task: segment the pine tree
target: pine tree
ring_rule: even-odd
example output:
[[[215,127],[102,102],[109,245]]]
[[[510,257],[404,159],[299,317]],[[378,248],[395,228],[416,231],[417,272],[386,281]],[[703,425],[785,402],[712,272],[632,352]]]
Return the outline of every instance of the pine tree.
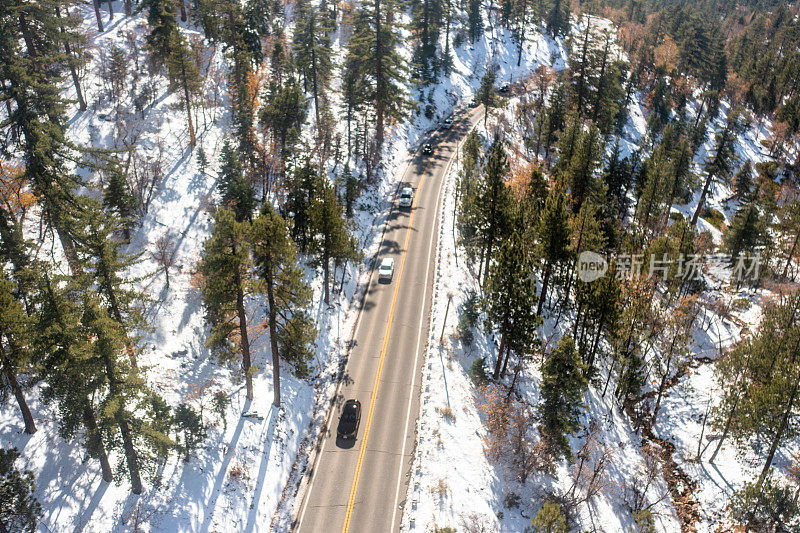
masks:
[[[736,141],[736,135],[741,132],[740,110],[732,109],[729,113],[726,124],[721,133],[716,136],[716,142],[713,154],[706,161],[704,167],[707,177],[692,219],[692,225],[696,224],[700,214],[705,205],[705,200],[713,180],[720,178],[727,178],[731,171],[736,159],[735,145]]]
[[[429,82],[434,80],[440,65],[435,54],[443,20],[445,7],[440,0],[414,0],[411,5],[411,29],[414,34],[419,35],[419,43],[414,52],[414,62],[421,67],[422,81]]]
[[[501,337],[494,373],[494,379],[500,378],[505,372],[511,352],[516,353],[520,358],[532,351],[537,341],[536,330],[540,320],[535,311],[536,303],[535,284],[531,276],[531,269],[524,250],[522,240],[518,233],[513,233],[500,248],[496,262],[489,271],[486,282],[486,296],[482,302],[487,314],[487,330],[496,329]]]
[[[472,43],[476,42],[483,34],[484,30],[484,26],[482,12],[482,0],[467,0],[467,11],[468,33],[469,38]]]
[[[246,396],[248,400],[253,400],[253,391],[250,344],[245,299],[255,288],[252,282],[252,262],[249,239],[249,223],[237,221],[234,212],[225,206],[217,211],[211,235],[204,243],[202,259],[197,268],[201,281],[201,290],[206,311],[206,319],[211,326],[211,334],[206,345],[224,359],[230,359],[240,354],[242,359],[242,370],[246,385]]]
[[[360,64],[360,69],[368,83],[367,96],[375,112],[377,153],[381,153],[387,121],[400,120],[405,114],[409,104],[403,96],[402,85],[407,76],[407,67],[398,50],[401,40],[395,23],[396,7],[394,0],[371,0],[362,4],[361,10],[354,23],[354,33],[348,44],[348,58]]]
[[[72,272],[79,272],[81,268],[75,250],[72,232],[72,220],[76,213],[75,193],[81,181],[68,170],[70,162],[77,158],[73,145],[65,137],[66,120],[64,115],[67,103],[61,95],[61,82],[69,60],[60,50],[65,39],[76,39],[75,22],[72,18],[57,15],[55,10],[61,0],[44,0],[40,2],[26,2],[14,0],[0,4],[0,99],[14,104],[6,123],[21,138],[19,148],[25,168],[25,177],[39,200],[45,222],[55,230]]]
[[[8,278],[6,273],[2,270],[2,278],[0,278],[0,372],[3,377],[4,385],[10,388],[19,406],[25,425],[25,433],[30,434],[35,433],[37,429],[18,379],[19,374],[29,369],[33,363],[33,354],[31,350],[31,338],[33,322],[26,312],[22,304],[15,298],[14,293],[16,289],[15,284]]]
[[[137,207],[137,200],[131,191],[123,168],[119,161],[113,159],[106,168],[107,182],[103,196],[103,206],[115,214],[121,222],[125,236],[126,241],[130,239],[130,230],[135,220],[135,216]]]
[[[41,506],[33,495],[35,491],[35,485],[33,473],[29,470],[21,471],[14,465],[20,455],[16,447],[7,449],[0,449],[0,530],[7,532],[34,533],[38,519],[41,514]]]
[[[570,184],[570,191],[573,212],[578,213],[584,201],[598,202],[602,194],[602,184],[598,181],[597,172],[601,165],[604,152],[604,143],[596,126],[591,125],[587,131],[579,134],[570,155],[569,163],[565,171],[558,176]]]
[[[542,310],[546,299],[550,281],[554,268],[561,263],[567,260],[570,256],[569,214],[566,208],[566,201],[562,192],[557,188],[553,188],[548,196],[538,227],[537,235],[538,239],[535,249],[535,256],[542,269],[542,288],[540,293],[537,314],[541,316]]]
[[[316,263],[322,267],[324,276],[323,286],[325,303],[329,303],[330,284],[330,261],[345,262],[359,257],[356,240],[351,233],[350,224],[344,215],[342,207],[338,202],[336,193],[332,185],[326,180],[320,180],[320,185],[316,196],[311,205],[310,218],[315,236],[313,243],[313,249],[316,256]]]
[[[267,204],[253,223],[251,239],[254,257],[263,291],[267,297],[267,324],[269,329],[273,366],[274,396],[273,405],[280,406],[280,358],[292,363],[298,375],[304,377],[308,375],[308,362],[312,356],[311,347],[316,334],[313,322],[305,311],[311,299],[311,291],[303,278],[303,272],[298,265],[296,246],[290,237],[286,221]]]
[[[84,263],[92,266],[87,271],[96,285],[96,289],[125,339],[125,348],[133,366],[136,367],[136,357],[133,345],[135,340],[132,334],[145,326],[142,306],[146,299],[145,295],[135,287],[134,280],[127,279],[124,273],[132,266],[139,262],[139,255],[129,255],[120,250],[121,243],[113,237],[120,229],[119,221],[98,209],[93,203],[88,202],[81,222],[86,227],[78,238],[84,258]]]
[[[734,216],[733,220],[723,235],[723,241],[724,249],[729,255],[732,262],[738,261],[741,256],[750,256],[754,253],[757,246],[765,244],[768,235],[766,225],[755,203],[749,203],[739,208]]]
[[[120,358],[128,338],[115,319],[107,313],[98,297],[87,285],[84,290],[82,323],[86,334],[94,339],[91,345],[91,357],[99,359],[103,365],[101,378],[106,393],[99,406],[100,426],[104,428],[115,428],[120,434],[111,438],[108,442],[121,444],[133,493],[142,494],[142,472],[148,473],[155,458],[150,452],[162,456],[173,443],[162,429],[164,413],[153,413],[148,407],[157,396],[147,388],[143,378],[135,367],[131,366],[126,358]]]
[[[568,437],[576,432],[580,426],[578,417],[583,406],[582,397],[588,386],[583,367],[575,347],[573,339],[569,337],[563,337],[555,348],[545,359],[542,365],[541,398],[542,402],[539,406],[540,433],[548,454],[556,460],[565,457],[571,460],[572,454]]]
[[[150,27],[150,32],[146,38],[146,43],[152,59],[158,67],[165,65],[173,52],[175,43],[175,34],[179,32],[176,16],[176,0],[142,0],[142,6],[148,10],[147,22]]]
[[[752,166],[750,160],[746,160],[734,177],[733,183],[734,185],[734,197],[742,201],[746,201],[750,199],[754,185],[752,173],[753,173]]]
[[[479,103],[484,106],[484,127],[486,124],[490,108],[496,107],[500,104],[500,100],[497,94],[494,86],[496,78],[495,73],[492,69],[488,69],[481,79],[481,84],[476,95],[476,97]]]
[[[192,117],[192,103],[202,86],[202,82],[199,71],[194,59],[194,55],[183,34],[176,28],[169,38],[170,53],[166,60],[168,76],[171,90],[180,90],[182,103],[185,111],[189,136],[189,147],[194,148],[196,144],[196,138],[195,129]]]
[[[71,439],[83,431],[84,445],[89,455],[100,462],[102,479],[107,482],[112,482],[112,470],[107,452],[103,429],[98,420],[101,416],[97,399],[104,386],[105,362],[91,350],[91,342],[82,328],[81,317],[83,310],[81,306],[82,296],[80,280],[55,278],[51,283],[50,274],[44,273],[39,299],[40,315],[37,325],[36,350],[44,355],[41,366],[45,384],[42,390],[42,397],[47,403],[56,402],[59,414],[58,421],[60,435],[66,439]]]
[[[275,140],[285,169],[288,159],[293,148],[300,136],[302,125],[305,121],[307,111],[305,101],[299,85],[293,76],[289,76],[281,86],[276,83],[271,84],[267,92],[265,103],[260,112],[260,124],[270,130]]]
[[[552,6],[548,13],[546,20],[546,27],[549,34],[554,38],[568,33],[569,29],[569,20],[570,16],[568,3],[563,0],[553,0]]]
[[[512,199],[510,191],[505,182],[509,167],[507,158],[502,141],[496,140],[489,149],[483,175],[479,183],[475,199],[479,213],[479,234],[482,241],[481,254],[481,263],[478,276],[481,277],[481,273],[488,273],[490,263],[495,244],[509,235],[512,212]]]
[[[255,192],[251,183],[245,173],[244,168],[237,152],[226,139],[223,145],[221,153],[221,164],[217,186],[221,196],[221,206],[231,209],[234,213],[237,223],[246,220],[251,220],[256,204]]]
[[[325,96],[333,67],[332,60],[332,49],[327,27],[324,22],[324,14],[320,14],[319,8],[308,0],[299,0],[296,5],[297,22],[293,40],[293,45],[298,71],[303,74],[306,88],[310,88],[313,97],[315,114],[315,124],[319,131],[320,125],[320,106],[326,103]]]

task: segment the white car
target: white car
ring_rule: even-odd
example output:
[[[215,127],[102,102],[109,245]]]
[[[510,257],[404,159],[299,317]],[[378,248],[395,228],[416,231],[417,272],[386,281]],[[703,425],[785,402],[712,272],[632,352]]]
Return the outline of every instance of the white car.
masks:
[[[413,188],[409,187],[404,187],[400,193],[399,206],[402,208],[411,208],[413,201]]]
[[[379,281],[384,281],[382,280],[391,281],[394,270],[394,258],[386,258],[382,259],[379,268],[378,277]]]

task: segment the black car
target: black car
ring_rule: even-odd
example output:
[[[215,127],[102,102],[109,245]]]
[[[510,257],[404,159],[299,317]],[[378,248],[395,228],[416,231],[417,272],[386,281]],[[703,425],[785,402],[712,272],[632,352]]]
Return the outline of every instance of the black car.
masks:
[[[422,151],[422,153],[425,155],[429,155],[433,153],[433,151],[432,146],[428,143],[427,143],[423,146]]]
[[[346,401],[343,407],[337,430],[337,436],[342,439],[355,439],[359,426],[361,415],[361,403],[357,400],[351,399]]]
[[[507,84],[503,84],[498,90],[499,93],[501,94],[505,94],[509,93],[510,89],[510,86]]]
[[[453,122],[453,118],[449,117],[445,119],[444,120],[441,126],[441,129],[446,130],[448,130],[452,128]]]

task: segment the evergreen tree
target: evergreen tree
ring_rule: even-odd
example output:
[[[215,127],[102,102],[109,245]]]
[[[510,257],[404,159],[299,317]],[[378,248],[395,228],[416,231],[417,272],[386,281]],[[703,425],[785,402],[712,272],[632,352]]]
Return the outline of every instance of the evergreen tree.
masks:
[[[120,250],[121,243],[113,237],[120,229],[119,221],[98,209],[92,203],[88,203],[82,222],[86,227],[79,237],[85,264],[92,265],[87,273],[91,278],[121,333],[125,338],[125,348],[133,366],[137,365],[133,346],[134,338],[130,336],[132,332],[137,331],[145,326],[142,305],[146,299],[145,295],[134,286],[134,280],[126,278],[124,272],[139,261],[139,255],[128,255]]]
[[[566,201],[562,192],[555,186],[548,196],[538,227],[537,234],[538,238],[535,249],[535,256],[542,269],[542,287],[539,297],[537,312],[540,316],[546,299],[550,281],[554,268],[561,263],[567,260],[570,256],[569,216],[566,206]]]
[[[553,0],[553,3],[546,17],[546,27],[549,34],[554,38],[568,33],[569,29],[569,20],[570,16],[568,3],[563,0]]]
[[[67,279],[51,282],[49,274],[45,273],[40,294],[40,317],[37,324],[36,350],[44,355],[41,367],[45,385],[42,390],[42,397],[47,402],[56,402],[58,413],[59,434],[65,439],[71,439],[83,431],[84,445],[89,455],[100,462],[102,479],[107,482],[112,482],[112,470],[106,448],[105,433],[98,420],[102,415],[99,411],[98,398],[104,387],[105,362],[91,348],[91,343],[86,336],[81,321],[83,311],[81,305],[83,299],[80,280]]]
[[[326,102],[325,95],[333,66],[332,61],[332,49],[327,27],[324,21],[324,14],[320,15],[319,8],[308,0],[299,0],[296,5],[297,23],[295,29],[293,45],[297,67],[303,76],[306,89],[310,88],[313,98],[316,122],[316,128],[320,128],[320,106]]]
[[[439,66],[436,54],[437,43],[439,39],[442,21],[444,23],[445,7],[441,0],[414,0],[411,5],[411,29],[419,38],[419,43],[414,53],[414,62],[421,67],[422,81],[430,82],[435,79]]]
[[[361,5],[361,9],[354,23],[354,32],[348,44],[347,59],[357,65],[362,74],[361,78],[367,81],[367,100],[372,106],[375,114],[377,154],[381,152],[387,122],[401,119],[405,114],[408,104],[403,95],[402,85],[407,76],[407,67],[398,50],[401,41],[395,19],[397,8],[394,0],[371,0]]]
[[[729,255],[732,262],[738,261],[741,256],[750,256],[754,253],[757,246],[765,244],[768,235],[765,221],[763,221],[757,206],[752,202],[739,208],[734,216],[733,220],[723,235],[723,241],[724,249]]]
[[[278,151],[285,168],[292,150],[300,136],[302,124],[305,122],[307,110],[305,101],[299,85],[293,76],[289,76],[281,86],[276,83],[271,84],[267,92],[265,103],[260,112],[260,124],[270,130],[277,144]]]
[[[192,102],[200,90],[202,83],[198,67],[193,58],[193,53],[184,36],[177,28],[170,36],[169,41],[170,53],[166,60],[168,77],[170,82],[170,90],[181,90],[181,98],[186,115],[190,147],[194,148],[196,144],[196,138],[195,129],[192,117]]]
[[[535,311],[536,303],[535,284],[531,275],[530,264],[526,257],[521,237],[516,232],[500,246],[497,260],[488,273],[486,284],[486,295],[483,302],[487,315],[487,329],[496,329],[501,337],[494,373],[494,379],[500,378],[505,372],[511,352],[516,353],[520,358],[531,352],[537,342],[536,331],[540,321]]]
[[[560,176],[570,184],[570,190],[573,212],[578,213],[584,201],[589,200],[597,202],[603,194],[602,185],[596,176],[601,164],[604,151],[604,143],[596,126],[591,125],[587,131],[579,134],[569,159],[569,163],[565,170]]]
[[[107,182],[103,196],[103,206],[118,217],[122,225],[126,241],[130,239],[130,230],[135,219],[136,210],[138,206],[136,198],[131,191],[122,165],[116,160],[112,160],[107,169]]]
[[[484,106],[484,127],[488,118],[489,108],[496,107],[500,104],[500,100],[497,94],[494,86],[496,78],[495,73],[492,69],[488,69],[481,79],[481,84],[476,95],[477,101]]]
[[[345,262],[359,257],[356,240],[351,233],[350,224],[344,215],[342,207],[338,202],[336,193],[332,185],[326,180],[320,180],[319,192],[311,205],[310,217],[315,236],[313,243],[313,248],[316,255],[316,263],[323,268],[324,303],[329,303],[330,282],[330,261]]]
[[[14,293],[16,289],[15,284],[8,278],[6,273],[2,270],[2,278],[0,278],[0,374],[2,374],[2,386],[10,388],[19,406],[25,425],[25,433],[30,434],[35,433],[37,429],[17,376],[29,369],[33,363],[33,355],[31,351],[31,338],[33,322],[26,312],[22,304],[15,298]]]
[[[242,359],[242,370],[246,385],[246,396],[248,400],[253,400],[253,391],[250,344],[245,300],[255,288],[252,282],[252,262],[249,239],[249,222],[238,222],[232,209],[224,207],[218,210],[211,234],[204,244],[202,258],[198,266],[204,305],[206,310],[206,318],[211,326],[211,334],[206,345],[224,359],[230,359],[240,354]]]
[[[77,158],[73,145],[65,137],[66,120],[64,115],[67,103],[62,96],[61,83],[68,60],[61,51],[61,43],[66,39],[76,39],[75,22],[71,17],[57,15],[55,7],[60,4],[58,0],[28,2],[13,0],[0,4],[0,99],[13,104],[8,110],[7,126],[19,136],[19,149],[25,169],[25,177],[39,201],[45,222],[54,229],[72,271],[79,272],[81,267],[76,254],[72,231],[73,218],[76,214],[76,191],[81,181],[68,170],[70,162]]]
[[[280,358],[294,364],[297,374],[304,377],[308,375],[308,362],[312,356],[312,344],[317,334],[313,322],[305,310],[311,300],[311,291],[303,278],[303,273],[298,264],[296,246],[290,237],[286,221],[267,204],[253,223],[252,240],[254,258],[263,292],[267,295],[267,324],[269,329],[273,366],[274,396],[273,405],[280,406]]]
[[[176,0],[142,0],[142,7],[148,10],[147,22],[150,28],[150,32],[145,39],[151,58],[158,67],[164,66],[172,54],[175,41],[174,36],[179,30],[176,18]]]
[[[584,376],[583,366],[574,345],[574,341],[569,337],[563,337],[553,351],[545,359],[542,365],[542,373],[541,392],[542,402],[539,407],[540,433],[548,454],[555,459],[565,457],[571,460],[572,454],[568,437],[576,432],[580,426],[578,417],[583,406],[582,397],[589,383]]]
[[[14,465],[20,455],[16,447],[7,449],[0,449],[0,530],[8,532],[33,533],[36,529],[37,521],[41,513],[41,507],[33,494],[35,490],[35,485],[33,473],[29,471],[21,471]]]
[[[126,335],[115,319],[108,314],[94,292],[86,285],[83,291],[83,315],[81,320],[85,333],[95,340],[90,346],[90,357],[99,359],[103,366],[100,377],[105,394],[100,403],[98,411],[101,415],[100,426],[112,432],[112,428],[119,432],[108,441],[116,446],[120,443],[124,453],[128,476],[134,494],[142,494],[142,471],[151,472],[151,466],[156,458],[151,451],[162,457],[172,442],[165,433],[160,430],[163,423],[163,413],[155,414],[147,407],[155,396],[147,387],[142,377],[136,368],[130,365],[127,359],[120,356],[127,341]]]
[[[479,215],[479,222],[478,231],[482,241],[481,254],[481,264],[479,268],[479,279],[482,273],[488,273],[491,259],[496,242],[505,238],[510,232],[510,227],[512,211],[512,199],[510,191],[505,181],[508,171],[508,161],[502,141],[496,140],[489,149],[484,169],[484,174],[479,183],[475,199]]]
[[[251,219],[256,203],[255,192],[245,172],[237,151],[230,144],[226,138],[221,151],[221,164],[217,186],[221,196],[221,206],[229,208],[233,210],[237,222]]]
[[[734,185],[734,197],[742,201],[747,201],[751,196],[754,184],[752,175],[753,173],[752,166],[750,160],[746,160],[734,177],[733,183]]]
[[[467,0],[467,11],[468,33],[469,38],[472,43],[476,42],[483,34],[484,30],[484,26],[482,12],[482,0]]]
[[[692,225],[696,224],[700,214],[705,205],[705,200],[713,180],[720,178],[727,178],[731,171],[736,159],[735,145],[736,141],[736,135],[741,132],[742,125],[740,119],[740,110],[732,109],[729,113],[726,124],[721,133],[716,136],[716,142],[713,154],[706,161],[704,167],[707,177],[699,199],[697,207],[692,218]]]

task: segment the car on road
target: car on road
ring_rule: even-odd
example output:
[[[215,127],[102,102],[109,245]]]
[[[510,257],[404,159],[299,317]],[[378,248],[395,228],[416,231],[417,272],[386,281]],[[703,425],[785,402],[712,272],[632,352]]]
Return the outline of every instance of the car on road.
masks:
[[[478,107],[480,103],[477,97],[473,97],[473,98],[470,103],[470,107]]]
[[[422,153],[425,155],[429,155],[433,153],[433,150],[431,145],[429,144],[431,143],[426,143],[423,147],[422,149]]]
[[[393,277],[394,267],[394,258],[387,257],[382,260],[379,266],[378,277],[379,281],[391,281]]]
[[[508,84],[503,84],[498,90],[499,93],[502,94],[506,94],[510,92],[510,85]]]
[[[441,129],[446,130],[452,129],[453,121],[452,117],[447,117],[447,119],[446,117],[442,123],[441,128]]]
[[[402,208],[411,208],[413,201],[413,187],[404,187],[400,193],[399,206]]]
[[[355,399],[349,399],[344,404],[337,428],[337,437],[343,439],[355,439],[361,419],[361,403]]]

